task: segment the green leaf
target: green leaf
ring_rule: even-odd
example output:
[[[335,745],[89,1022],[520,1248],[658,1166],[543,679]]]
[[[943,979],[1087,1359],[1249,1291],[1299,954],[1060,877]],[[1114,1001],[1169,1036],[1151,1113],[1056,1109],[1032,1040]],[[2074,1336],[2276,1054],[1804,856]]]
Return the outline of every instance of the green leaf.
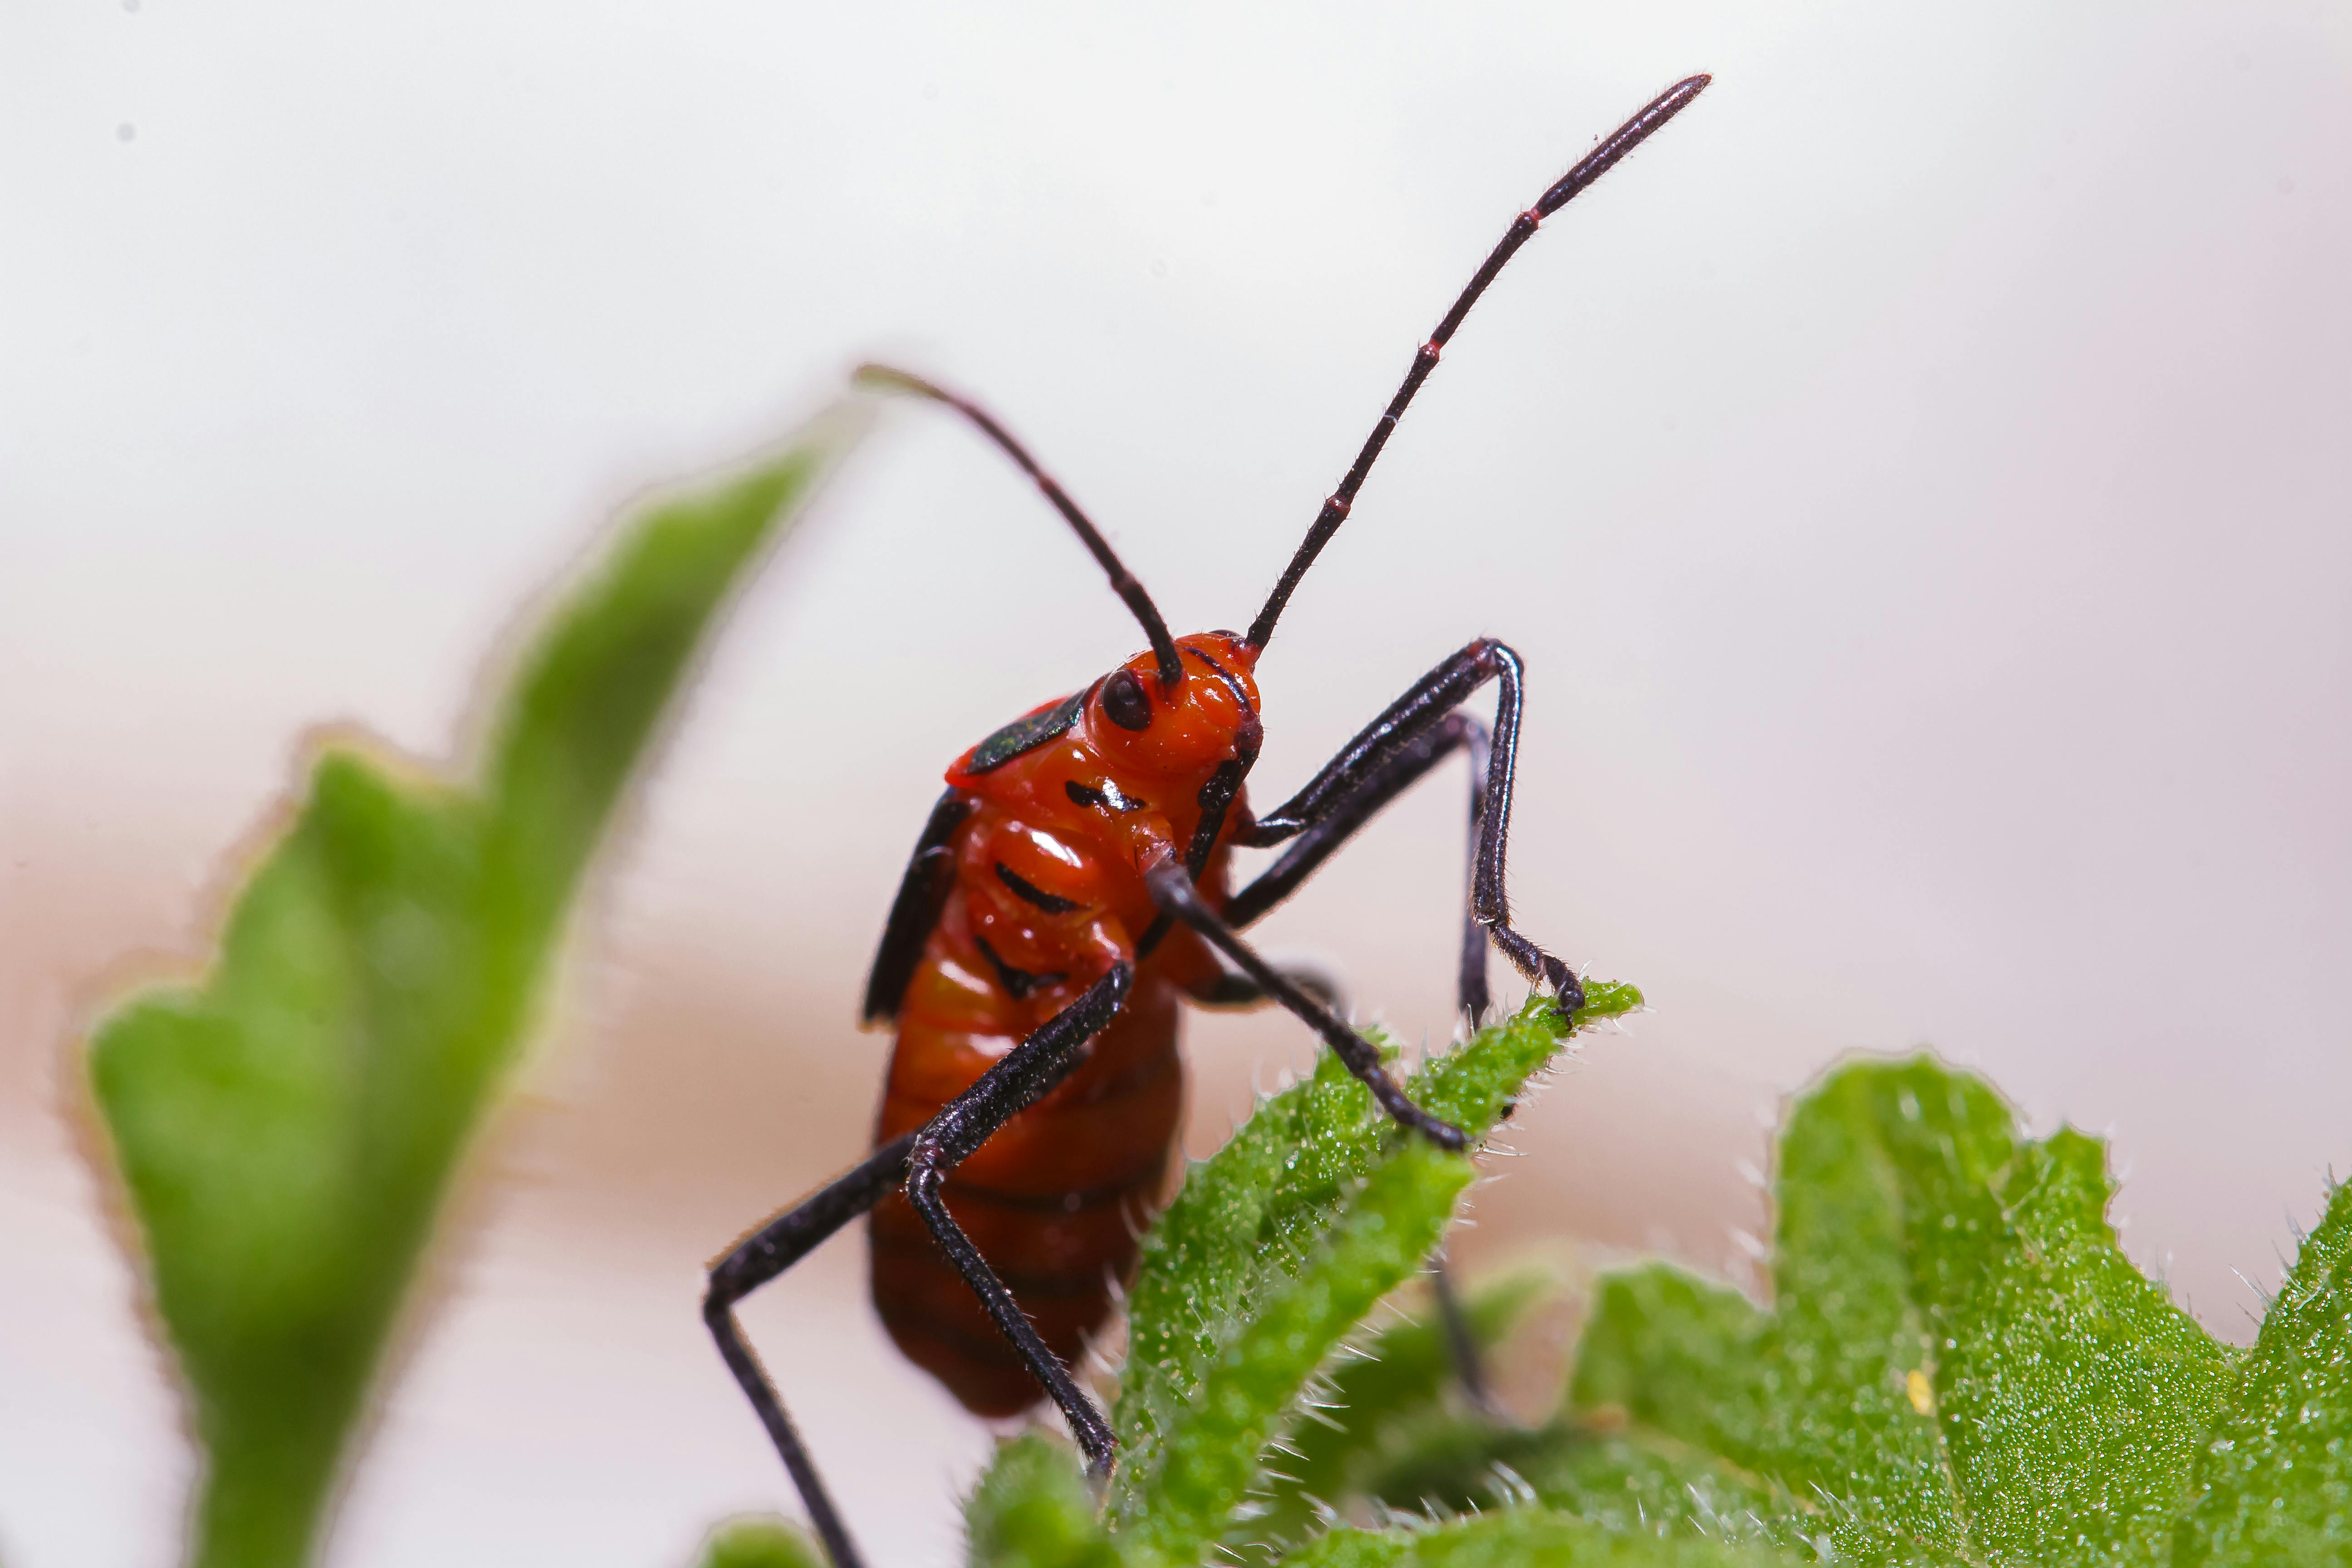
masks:
[[[1767,1548],[1638,1531],[1620,1532],[1573,1516],[1533,1507],[1417,1530],[1334,1530],[1286,1561],[1292,1568],[1760,1568],[1790,1561]]]
[[[2178,1568],[2277,1563],[2340,1563],[2352,1559],[2352,1184],[2335,1187],[2324,1215],[2271,1306],[2244,1367],[2232,1408],[2201,1457],[2199,1479],[2202,1490],[2176,1536],[2173,1560]]]
[[[1214,1159],[1196,1167],[1147,1242],[1129,1306],[1129,1376],[1114,1417],[1122,1452],[1110,1509],[1123,1548],[1175,1562],[1192,1562],[1227,1531],[1259,1485],[1263,1450],[1294,1416],[1308,1379],[1381,1298],[1422,1266],[1437,1243],[1473,1171],[1468,1159],[1401,1134],[1338,1063],[1327,1056],[1310,1079],[1269,1100]],[[1483,1134],[1573,1026],[1543,1000],[1422,1068],[1409,1086],[1417,1102],[1475,1135]],[[1640,1004],[1632,987],[1595,986],[1577,1022],[1621,1014]]]
[[[1350,1448],[1354,1462],[1339,1487],[1314,1494],[1348,1513],[1360,1513],[1360,1498],[1395,1511],[1492,1510],[1538,1501],[1620,1531],[1649,1535],[1665,1530],[1724,1542],[1787,1549],[1807,1562],[1827,1555],[1830,1517],[1717,1453],[1663,1435],[1667,1425],[1720,1430],[1747,1417],[1717,1409],[1713,1389],[1728,1367],[1743,1371],[1764,1318],[1738,1293],[1660,1264],[1604,1279],[1586,1340],[1580,1389],[1592,1412],[1529,1431],[1464,1412],[1438,1410],[1383,1419]],[[1648,1370],[1641,1386],[1627,1385],[1621,1374],[1633,1366]],[[1344,1411],[1353,1438],[1363,1411]]]
[[[1453,1355],[1433,1303],[1415,1321],[1397,1321],[1329,1373],[1319,1413],[1287,1435],[1258,1511],[1226,1538],[1226,1550],[1238,1555],[1256,1543],[1301,1542],[1319,1529],[1318,1515],[1360,1496],[1417,1504],[1436,1468],[1450,1475],[1454,1460],[1476,1449],[1494,1428],[1486,1417],[1463,1408],[1457,1395]],[[1561,1292],[1561,1282],[1549,1270],[1528,1268],[1486,1282],[1465,1298],[1464,1313],[1476,1343],[1491,1352],[1533,1308]]]
[[[177,1352],[206,1459],[195,1562],[222,1568],[274,1568],[303,1560],[454,1162],[520,1048],[564,912],[614,807],[718,610],[853,433],[838,416],[814,426],[781,455],[719,488],[658,507],[624,531],[600,566],[565,597],[525,651],[497,718],[478,784],[451,784],[344,745],[320,755],[297,817],[257,865],[228,914],[216,967],[201,986],[142,995],[100,1025],[90,1046],[90,1086],[148,1255],[155,1306]]]
[[[2100,1144],[2067,1129],[2040,1143],[2023,1137],[2010,1109],[1980,1080],[1921,1059],[1848,1066],[1798,1103],[1780,1148],[1775,1311],[1762,1314],[1725,1292],[1654,1266],[1611,1283],[1590,1326],[1571,1397],[1582,1418],[1627,1421],[1637,1441],[1681,1444],[1830,1511],[1838,1551],[1859,1563],[2150,1563],[2164,1555],[2204,1439],[2231,1386],[2233,1359],[2127,1262],[2103,1217],[2110,1194]],[[1808,1534],[1806,1520],[1789,1513],[1768,1522],[1784,1540]]]
[[[1497,1496],[1531,1494],[1545,1505],[1625,1534],[1671,1534],[1780,1551],[1795,1562],[1836,1562],[1826,1511],[1718,1456],[1664,1437],[1654,1429],[1597,1430],[1565,1422],[1526,1442],[1526,1452],[1505,1457],[1507,1477],[1517,1486],[1492,1489]]]
[[[974,1568],[1112,1568],[1119,1559],[1107,1534],[1095,1495],[1075,1455],[1065,1446],[1031,1432],[1001,1445],[996,1460],[983,1477],[965,1508],[970,1561]]]
[[[711,1533],[698,1562],[699,1568],[829,1568],[824,1553],[802,1530],[783,1520],[769,1516],[751,1516],[725,1521]]]

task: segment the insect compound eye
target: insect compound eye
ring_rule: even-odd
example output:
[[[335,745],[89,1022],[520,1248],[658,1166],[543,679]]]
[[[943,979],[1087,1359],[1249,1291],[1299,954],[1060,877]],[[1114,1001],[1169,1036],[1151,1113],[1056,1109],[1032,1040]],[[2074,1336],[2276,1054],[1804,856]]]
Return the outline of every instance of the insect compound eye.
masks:
[[[1106,679],[1100,691],[1104,711],[1120,727],[1130,731],[1140,731],[1150,725],[1152,716],[1150,704],[1139,681],[1131,670],[1122,667]]]

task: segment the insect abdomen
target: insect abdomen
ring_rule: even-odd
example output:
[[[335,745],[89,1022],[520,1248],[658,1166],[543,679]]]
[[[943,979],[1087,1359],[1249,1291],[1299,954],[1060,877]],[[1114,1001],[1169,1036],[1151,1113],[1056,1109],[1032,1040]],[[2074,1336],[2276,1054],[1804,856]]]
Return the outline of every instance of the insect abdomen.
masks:
[[[1129,1277],[1141,1232],[1160,1205],[1182,1116],[1182,1067],[1177,1049],[1177,991],[1148,967],[1118,1017],[1097,1038],[1088,1058],[1048,1095],[1011,1120],[958,1167],[943,1189],[949,1209],[1056,1355],[1070,1365],[1113,1310],[1113,1283]],[[871,1289],[878,1312],[901,1352],[939,1378],[967,1407],[982,1415],[1012,1415],[1034,1404],[1042,1391],[902,1195],[894,1194],[874,1209],[871,1226]],[[1024,1036],[1029,1007],[992,984],[976,992],[971,973],[942,951],[959,922],[952,912],[934,936],[906,997],[877,1132],[877,1143],[921,1126]]]

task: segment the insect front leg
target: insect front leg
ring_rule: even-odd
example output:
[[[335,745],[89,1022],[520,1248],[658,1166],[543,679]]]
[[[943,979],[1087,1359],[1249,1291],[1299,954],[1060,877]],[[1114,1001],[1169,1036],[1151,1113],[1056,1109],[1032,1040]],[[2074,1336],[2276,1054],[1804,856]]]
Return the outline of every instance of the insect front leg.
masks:
[[[1120,961],[1067,1007],[1041,1026],[912,1136],[905,1164],[907,1198],[998,1328],[1065,1415],[1094,1474],[1108,1475],[1115,1453],[1111,1428],[1020,1310],[1016,1301],[950,1215],[941,1191],[953,1170],[1011,1118],[1051,1090],[1084,1058],[1084,1047],[1115,1016],[1132,985],[1133,966]]]
[[[1229,899],[1224,912],[1229,924],[1243,930],[1286,899],[1385,806],[1456,751],[1466,752],[1470,763],[1468,865],[1475,869],[1483,820],[1490,744],[1486,724],[1458,709],[1392,752],[1353,794],[1334,799],[1328,810],[1293,840],[1281,858]],[[1457,974],[1457,1005],[1475,1026],[1490,1005],[1486,979],[1487,932],[1466,899]]]
[[[1514,650],[1494,639],[1481,637],[1431,670],[1360,732],[1290,801],[1260,819],[1240,841],[1261,847],[1299,839],[1263,877],[1239,892],[1227,907],[1236,925],[1255,918],[1287,894],[1343,841],[1452,749],[1486,740],[1484,784],[1472,806],[1469,919],[1530,982],[1551,986],[1565,1010],[1582,1005],[1583,988],[1571,968],[1510,926],[1505,872],[1518,736],[1524,702],[1524,666]],[[1491,737],[1481,737],[1467,723],[1448,728],[1459,706],[1491,679],[1500,688]],[[1483,957],[1472,959],[1465,932],[1459,999],[1475,1018],[1487,1002]]]
[[[853,1218],[864,1214],[904,1179],[915,1135],[908,1133],[884,1145],[860,1164],[744,1239],[710,1268],[703,1315],[723,1358],[772,1437],[836,1568],[861,1568],[862,1560],[773,1386],[742,1335],[732,1311],[735,1303],[782,1273]]]

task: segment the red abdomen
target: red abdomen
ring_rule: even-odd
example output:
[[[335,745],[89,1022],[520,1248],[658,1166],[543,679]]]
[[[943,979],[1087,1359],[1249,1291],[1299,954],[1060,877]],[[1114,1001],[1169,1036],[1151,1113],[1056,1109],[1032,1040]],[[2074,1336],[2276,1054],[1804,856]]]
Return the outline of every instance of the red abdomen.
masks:
[[[1129,1279],[1141,1233],[1162,1201],[1182,1119],[1182,1067],[1177,1048],[1177,990],[1157,964],[1146,961],[1121,1013],[1096,1040],[1088,1058],[1048,1095],[1010,1121],[956,1170],[943,1189],[948,1207],[1057,1356],[1070,1365],[1112,1311],[1114,1284]],[[1080,989],[1051,985],[1014,998],[971,944],[963,899],[950,899],[904,1000],[876,1137],[877,1143],[921,1126]],[[894,1193],[872,1212],[870,1287],[880,1317],[903,1352],[938,1377],[967,1407],[982,1415],[1013,1415],[1035,1402],[1041,1391],[902,1195]]]

